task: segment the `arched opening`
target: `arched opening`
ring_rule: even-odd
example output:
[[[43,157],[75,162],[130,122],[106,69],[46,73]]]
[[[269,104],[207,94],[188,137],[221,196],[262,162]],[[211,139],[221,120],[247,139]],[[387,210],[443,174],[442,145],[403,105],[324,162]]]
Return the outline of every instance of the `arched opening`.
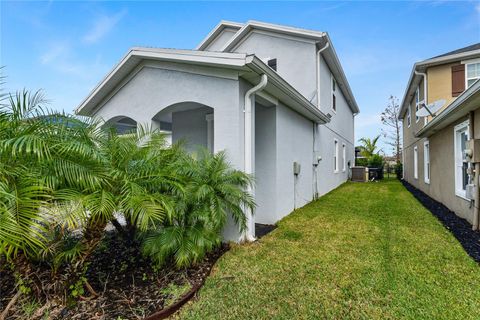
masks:
[[[102,126],[105,128],[115,128],[118,134],[122,134],[136,132],[137,128],[137,122],[133,119],[129,117],[125,116],[117,116],[105,122],[106,123]]]
[[[190,152],[197,151],[199,147],[204,147],[214,153],[214,109],[208,106],[195,102],[188,101],[173,104],[165,108],[154,116],[152,120],[153,125],[163,131],[170,134],[172,143],[184,140],[186,150]]]

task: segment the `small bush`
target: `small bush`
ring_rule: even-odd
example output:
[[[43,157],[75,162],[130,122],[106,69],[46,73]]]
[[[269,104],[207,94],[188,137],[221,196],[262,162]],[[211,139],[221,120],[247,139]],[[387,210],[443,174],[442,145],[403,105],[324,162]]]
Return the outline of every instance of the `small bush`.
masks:
[[[403,164],[401,162],[397,162],[397,164],[395,166],[395,173],[398,180],[402,179],[403,173]]]
[[[368,167],[376,168],[380,168],[382,167],[384,162],[383,157],[377,154],[375,154],[368,158]]]
[[[366,158],[357,158],[355,161],[355,165],[357,166],[366,167],[368,164],[368,159]]]

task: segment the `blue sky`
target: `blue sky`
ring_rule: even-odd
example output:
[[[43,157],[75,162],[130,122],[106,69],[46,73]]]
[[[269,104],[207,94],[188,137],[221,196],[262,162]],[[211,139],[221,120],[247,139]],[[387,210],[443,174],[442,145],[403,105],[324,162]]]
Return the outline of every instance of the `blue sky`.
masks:
[[[243,22],[252,19],[323,31],[327,31],[331,37],[361,110],[356,120],[356,138],[379,134],[381,127],[379,115],[386,105],[388,97],[392,94],[401,99],[413,63],[461,47],[480,42],[480,1],[366,2],[193,2],[23,2],[9,2],[1,1],[1,30],[0,65],[5,66],[4,72],[7,77],[7,89],[11,91],[24,88],[35,90],[43,89],[50,100],[53,108],[71,112],[97,83],[132,46],[145,46],[193,49],[221,19]]]

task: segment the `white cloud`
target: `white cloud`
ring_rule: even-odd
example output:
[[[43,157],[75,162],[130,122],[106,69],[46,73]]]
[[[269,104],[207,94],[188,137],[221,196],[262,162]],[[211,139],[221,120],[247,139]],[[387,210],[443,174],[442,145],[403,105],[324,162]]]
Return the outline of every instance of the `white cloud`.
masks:
[[[91,30],[88,31],[83,38],[83,42],[87,44],[91,44],[95,43],[109,33],[122,18],[126,15],[127,11],[125,9],[112,16],[102,16],[96,20]]]
[[[40,57],[40,62],[45,65],[50,63],[54,61],[60,57],[66,54],[68,50],[68,45],[64,43],[54,43],[54,44],[50,46],[46,52]]]

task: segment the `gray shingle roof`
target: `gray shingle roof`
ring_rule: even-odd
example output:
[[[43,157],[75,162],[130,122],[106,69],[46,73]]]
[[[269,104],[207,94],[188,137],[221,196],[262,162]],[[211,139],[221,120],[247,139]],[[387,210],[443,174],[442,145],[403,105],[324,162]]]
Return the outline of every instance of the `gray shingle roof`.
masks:
[[[480,43],[477,43],[466,47],[451,51],[437,56],[430,58],[429,60],[431,59],[448,56],[450,55],[462,53],[471,51],[478,50],[480,49]]]

